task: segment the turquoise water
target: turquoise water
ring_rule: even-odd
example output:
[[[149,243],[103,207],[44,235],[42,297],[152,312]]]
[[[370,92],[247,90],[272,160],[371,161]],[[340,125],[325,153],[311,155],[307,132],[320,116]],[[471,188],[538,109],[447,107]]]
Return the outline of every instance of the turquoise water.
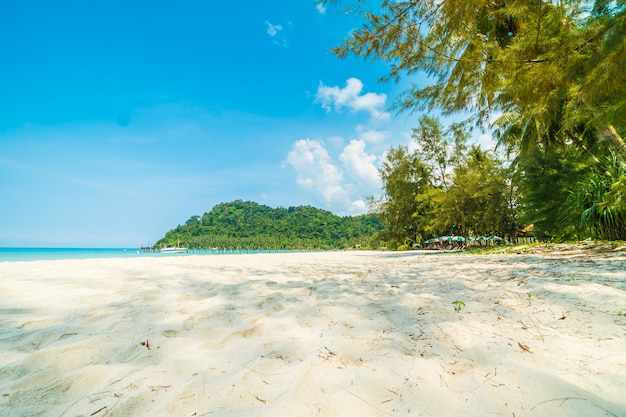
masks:
[[[156,255],[154,254],[145,254],[137,253],[137,249],[109,248],[0,248],[0,262],[7,261],[22,261],[45,260],[79,259],[132,257]]]
[[[115,258],[150,257],[172,257],[194,255],[250,254],[261,253],[274,253],[295,252],[288,250],[243,250],[231,249],[191,250],[185,253],[170,253],[146,252],[140,252],[135,248],[4,248],[0,247],[0,262],[11,261],[61,260],[66,259],[82,259]]]

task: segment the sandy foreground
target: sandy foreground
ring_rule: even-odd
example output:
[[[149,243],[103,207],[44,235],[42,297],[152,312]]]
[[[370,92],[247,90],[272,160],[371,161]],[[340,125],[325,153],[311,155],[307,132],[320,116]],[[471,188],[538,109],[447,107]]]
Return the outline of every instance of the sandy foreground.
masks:
[[[626,253],[553,253],[518,255],[487,255],[362,252],[202,256],[0,263],[0,416],[360,416],[626,416]]]

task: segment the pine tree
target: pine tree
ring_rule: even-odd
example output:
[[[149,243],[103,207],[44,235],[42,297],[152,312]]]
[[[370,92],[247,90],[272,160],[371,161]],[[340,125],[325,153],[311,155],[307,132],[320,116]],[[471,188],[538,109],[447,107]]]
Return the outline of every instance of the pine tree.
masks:
[[[559,1],[450,0],[392,1],[386,0],[373,9],[365,9],[366,1],[357,1],[364,13],[365,21],[360,29],[353,31],[343,44],[333,49],[336,55],[342,58],[352,53],[367,59],[388,62],[392,69],[382,80],[399,79],[405,75],[423,73],[435,80],[433,84],[409,88],[396,103],[397,110],[440,110],[444,115],[468,110],[476,123],[485,126],[494,113],[519,112],[524,124],[534,123],[542,139],[545,132],[556,129],[564,133],[560,139],[579,134],[580,130],[591,130],[621,154],[626,156],[626,145],[623,139],[626,116],[626,75],[622,69],[626,67],[626,5],[623,0],[586,2],[567,0]]]

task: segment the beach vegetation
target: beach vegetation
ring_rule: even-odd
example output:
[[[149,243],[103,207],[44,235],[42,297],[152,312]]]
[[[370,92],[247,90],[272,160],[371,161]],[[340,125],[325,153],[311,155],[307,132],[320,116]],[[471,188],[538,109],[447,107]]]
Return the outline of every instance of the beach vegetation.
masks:
[[[415,156],[404,147],[390,151],[381,170],[385,196],[373,206],[387,227],[381,237],[397,245],[443,234],[474,234],[486,229],[506,235],[514,242],[519,233],[550,240],[619,239],[626,238],[626,71],[626,3],[618,0],[509,2],[484,0],[402,1],[369,2],[357,0],[346,6],[349,12],[363,17],[362,24],[332,51],[339,57],[355,56],[389,65],[381,81],[402,81],[406,88],[393,103],[391,110],[442,114],[465,120],[446,129],[430,116],[423,116],[413,134],[419,153]],[[468,128],[491,129],[502,158],[475,147],[462,146]],[[417,75],[427,75],[426,81],[409,82]],[[341,3],[336,0],[320,0],[324,3]]]
[[[460,312],[462,308],[466,306],[466,305],[463,301],[455,300],[457,301],[453,301],[452,304],[454,306],[454,310],[458,312]]]
[[[622,1],[593,0],[580,2],[576,0],[520,2],[482,0],[370,1],[358,0],[348,10],[364,17],[361,27],[351,32],[345,40],[332,50],[336,56],[343,58],[351,55],[388,64],[389,71],[380,79],[396,81],[419,74],[426,74],[431,82],[410,84],[394,103],[397,110],[424,111],[438,110],[445,115],[468,115],[468,120],[479,126],[489,125],[495,115],[505,115],[511,126],[521,127],[521,134],[514,139],[520,143],[532,137],[542,143],[577,139],[584,145],[599,139],[622,154],[626,154],[626,144],[623,139],[626,108],[626,75],[622,69],[626,66],[626,4]],[[337,0],[326,0],[322,3],[341,3]]]
[[[379,235],[389,248],[395,248],[418,244],[427,239],[441,235],[458,236],[513,236],[518,228],[517,217],[518,195],[512,172],[507,165],[500,160],[494,152],[484,150],[478,145],[467,146],[467,129],[454,124],[445,130],[438,119],[423,116],[413,134],[414,145],[393,148],[385,155],[380,172],[383,184],[383,197],[371,204],[372,211],[379,216],[385,227]]]
[[[380,235],[381,239],[387,242],[387,247],[394,248],[404,244],[421,242],[423,236],[425,232],[421,217],[427,215],[429,209],[428,204],[420,204],[418,197],[430,190],[431,167],[423,163],[415,152],[411,152],[408,147],[400,146],[389,150],[380,170],[385,197],[378,201],[372,201],[371,205],[385,226]]]
[[[567,198],[565,215],[574,226],[578,235],[590,236],[597,239],[617,240],[626,236],[626,161],[616,153],[612,152],[604,157],[601,165],[592,166],[580,181],[575,184]]]

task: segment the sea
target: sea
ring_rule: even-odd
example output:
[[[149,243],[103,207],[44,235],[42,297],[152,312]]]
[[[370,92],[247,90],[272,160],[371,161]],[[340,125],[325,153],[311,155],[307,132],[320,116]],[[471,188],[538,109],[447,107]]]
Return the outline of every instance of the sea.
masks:
[[[0,248],[0,262],[7,261],[25,261],[48,260],[81,259],[104,258],[124,258],[155,255],[156,254],[139,253],[137,249],[115,248]]]
[[[4,248],[0,247],[0,262],[32,261],[45,260],[86,259],[111,258],[157,257],[173,257],[195,255],[213,255],[236,254],[274,253],[297,252],[289,250],[250,250],[228,249],[192,250],[181,253],[170,253],[148,252],[141,251],[136,248]]]

